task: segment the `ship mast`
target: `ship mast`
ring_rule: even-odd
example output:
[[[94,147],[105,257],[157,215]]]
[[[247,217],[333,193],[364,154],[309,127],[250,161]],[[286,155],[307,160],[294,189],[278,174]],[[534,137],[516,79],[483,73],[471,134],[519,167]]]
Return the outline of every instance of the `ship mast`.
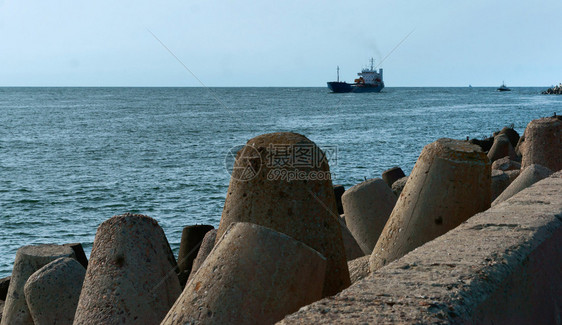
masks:
[[[374,60],[372,57],[370,61],[371,63],[371,69],[369,70],[373,71],[374,67]]]
[[[337,66],[337,82],[339,82],[339,66]]]

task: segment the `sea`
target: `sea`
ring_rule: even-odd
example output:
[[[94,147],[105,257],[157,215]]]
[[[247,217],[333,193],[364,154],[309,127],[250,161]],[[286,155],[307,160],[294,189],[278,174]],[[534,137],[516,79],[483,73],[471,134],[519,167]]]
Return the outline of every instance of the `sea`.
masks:
[[[155,218],[162,227],[176,256],[183,227],[195,224],[209,224],[218,227],[230,178],[232,149],[244,144],[251,138],[265,133],[287,131],[303,134],[323,148],[337,151],[329,157],[333,184],[341,184],[348,188],[366,179],[380,177],[384,170],[399,165],[408,175],[424,146],[442,137],[459,139],[487,137],[505,126],[512,126],[521,134],[530,120],[562,113],[562,96],[541,95],[542,88],[512,88],[512,92],[498,92],[489,87],[439,88],[385,88],[382,93],[334,94],[323,88],[17,88],[0,88],[0,278],[10,275],[17,249],[24,245],[44,243],[81,243],[89,256],[98,225],[112,216],[128,212],[145,214]]]

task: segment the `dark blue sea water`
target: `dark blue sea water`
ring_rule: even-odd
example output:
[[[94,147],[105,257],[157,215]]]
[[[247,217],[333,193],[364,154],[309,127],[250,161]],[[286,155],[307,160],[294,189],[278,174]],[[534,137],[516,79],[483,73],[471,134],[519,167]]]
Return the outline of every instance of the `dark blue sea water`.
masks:
[[[331,94],[324,88],[128,88],[0,88],[0,278],[10,274],[17,247],[28,244],[81,242],[89,254],[98,225],[113,215],[131,212],[146,214],[159,220],[176,255],[183,227],[195,223],[218,225],[230,177],[224,166],[225,158],[230,149],[259,134],[280,131],[294,131],[305,135],[322,146],[338,146],[337,158],[330,161],[335,183],[343,184],[348,188],[366,178],[379,177],[382,171],[396,165],[409,173],[424,145],[442,137],[459,138],[487,136],[505,126],[512,125],[521,133],[529,120],[562,112],[562,97],[540,95],[541,88],[514,88],[512,92],[500,93],[491,88],[385,88],[383,93],[361,94]]]

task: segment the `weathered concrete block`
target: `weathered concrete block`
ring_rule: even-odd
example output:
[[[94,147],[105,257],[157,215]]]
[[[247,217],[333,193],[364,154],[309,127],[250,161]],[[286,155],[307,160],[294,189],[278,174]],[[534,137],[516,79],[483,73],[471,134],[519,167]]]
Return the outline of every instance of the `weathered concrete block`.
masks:
[[[425,147],[417,161],[406,185],[371,255],[370,264],[371,272],[399,258],[414,249],[454,228],[475,214],[490,207],[491,193],[491,170],[489,161],[485,155],[478,146],[462,141],[447,139],[439,139]]]
[[[560,276],[562,268],[562,197],[559,192],[562,187],[562,172],[558,172],[514,196],[507,201],[476,215],[451,231],[427,243],[398,260],[376,271],[337,295],[314,303],[285,318],[280,324],[558,324],[560,319],[562,283]]]
[[[492,170],[500,170],[504,171],[511,170],[518,170],[521,168],[521,164],[517,162],[510,159],[511,158],[507,156],[502,158],[498,159],[492,163]]]
[[[510,142],[508,137],[504,134],[498,134],[494,139],[494,143],[488,153],[487,156],[492,164],[496,160],[504,157],[509,156],[511,160],[517,160],[517,156],[513,147]]]
[[[352,234],[347,227],[343,219],[342,218],[338,218],[341,227],[343,243],[345,248],[346,260],[349,261],[357,258],[366,255],[361,248]]]
[[[523,170],[519,176],[493,201],[491,205],[494,206],[508,199],[522,190],[530,186],[538,181],[543,179],[551,175],[552,171],[549,169],[540,165],[531,165]]]
[[[492,194],[491,199],[492,201],[496,199],[510,184],[511,182],[509,177],[504,171],[500,170],[492,170],[491,184]]]
[[[73,250],[69,247],[60,245],[47,244],[41,245],[24,246],[18,249],[15,260],[8,292],[5,303],[1,325],[34,324],[25,299],[24,290],[25,283],[33,273],[48,263],[61,257],[75,257]]]
[[[193,262],[191,272],[189,278],[192,278],[195,273],[200,267],[203,263],[212,250],[215,244],[216,240],[217,229],[212,229],[206,233],[204,237],[198,252],[197,256]]]
[[[555,172],[562,169],[562,116],[543,118],[531,121],[527,126],[525,133],[525,140],[521,146],[522,160],[521,168],[524,169],[533,164],[539,164]]]
[[[271,324],[302,306],[317,300],[322,296],[324,273],[326,269],[326,260],[321,254],[304,244],[286,235],[264,227],[249,223],[234,223],[229,227],[193,278],[189,282],[181,295],[163,321],[161,325],[183,324]]]
[[[183,228],[178,257],[179,280],[182,287],[184,287],[191,272],[193,261],[195,260],[201,244],[206,233],[215,228],[210,225],[191,225]]]
[[[1,279],[0,280],[0,300],[4,301],[6,298],[8,290],[11,277],[9,276]]]
[[[327,266],[324,296],[334,295],[350,284],[349,276],[340,226],[337,220],[337,211],[328,163],[321,149],[303,135],[283,132],[261,135],[250,140],[247,144],[237,155],[217,235],[219,239],[232,222],[249,222],[264,226],[288,235],[320,252],[327,260]]]
[[[371,253],[396,203],[397,198],[384,180],[378,178],[374,178],[363,182],[352,187],[346,191],[342,197],[342,201],[346,217],[346,224],[364,253],[366,255]]]
[[[76,258],[77,261],[85,268],[87,268],[88,262],[87,258],[82,245],[81,243],[70,243],[66,244],[63,244],[64,246],[68,246],[72,248],[75,254]]]
[[[394,194],[398,197],[400,196],[408,180],[408,176],[406,176],[394,182],[392,186],[392,190]]]
[[[337,210],[338,210],[338,214],[343,214],[343,207],[341,199],[342,196],[345,191],[345,189],[343,185],[333,185],[335,198],[336,202]]]
[[[163,231],[155,220],[147,216],[132,214],[125,214],[110,218],[100,225],[96,234],[87,271],[75,316],[74,324],[134,324],[140,321],[147,324],[159,324],[181,292],[179,281],[175,271],[177,264]]]
[[[513,148],[515,148],[517,145],[520,138],[519,134],[512,128],[508,127],[504,127],[499,133],[500,134],[505,134],[508,138]]]
[[[364,278],[370,274],[369,261],[370,256],[366,255],[355,259],[351,261],[348,261],[348,266],[350,273],[350,277],[352,284]]]
[[[510,182],[510,184],[518,177],[521,172],[521,170],[507,170],[509,171],[505,171],[504,173],[509,176]]]
[[[86,270],[76,259],[63,257],[56,260],[44,266],[30,276],[24,287],[25,298],[35,325],[62,324],[72,324],[77,306],[80,293]]]
[[[406,176],[401,168],[396,166],[386,170],[382,173],[382,178],[386,184],[390,187],[392,187],[392,184],[396,181]]]

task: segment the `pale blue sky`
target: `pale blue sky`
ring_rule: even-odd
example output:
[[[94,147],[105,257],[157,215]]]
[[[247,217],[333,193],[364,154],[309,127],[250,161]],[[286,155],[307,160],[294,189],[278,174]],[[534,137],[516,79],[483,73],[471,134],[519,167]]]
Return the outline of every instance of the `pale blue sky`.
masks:
[[[498,86],[504,79],[508,86],[548,86],[562,81],[562,1],[493,1],[489,0],[453,1],[428,0],[424,1],[230,1],[222,0],[200,1],[92,1],[0,0],[0,86],[202,86],[148,33],[149,28],[206,86],[325,86],[326,81],[334,80],[336,65],[340,66],[342,79],[351,81],[371,56],[380,61],[414,28],[413,34],[382,64],[386,86]]]

